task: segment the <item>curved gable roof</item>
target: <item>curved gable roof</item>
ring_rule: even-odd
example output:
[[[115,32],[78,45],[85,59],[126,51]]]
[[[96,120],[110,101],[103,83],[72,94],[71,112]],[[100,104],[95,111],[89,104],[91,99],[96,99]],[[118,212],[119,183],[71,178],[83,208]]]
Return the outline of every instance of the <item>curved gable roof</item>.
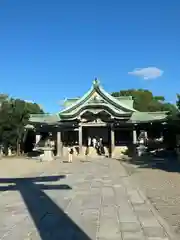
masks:
[[[75,111],[80,108],[86,104],[91,100],[93,96],[97,95],[98,96],[104,101],[117,110],[123,110],[126,112],[136,112],[136,111],[133,107],[129,105],[124,103],[123,100],[121,103],[120,99],[116,99],[116,98],[112,96],[103,89],[100,85],[98,80],[96,79],[95,79],[92,86],[89,91],[85,94],[79,99],[71,105],[66,108],[60,112],[60,115],[69,115]]]

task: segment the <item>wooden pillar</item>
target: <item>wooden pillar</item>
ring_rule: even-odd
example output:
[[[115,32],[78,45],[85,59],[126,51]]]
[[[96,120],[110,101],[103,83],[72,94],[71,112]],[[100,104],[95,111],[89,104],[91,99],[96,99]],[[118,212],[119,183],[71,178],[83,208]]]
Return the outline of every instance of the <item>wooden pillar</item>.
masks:
[[[63,155],[62,150],[63,145],[62,144],[62,135],[60,131],[58,131],[57,134],[57,156],[62,156]]]
[[[113,153],[115,145],[115,139],[114,128],[111,124],[111,154],[110,154],[112,158],[113,154]]]
[[[136,154],[137,142],[137,132],[135,127],[134,126],[133,133],[133,138],[132,151],[132,155],[135,156],[136,156],[137,152]]]
[[[79,129],[79,154],[82,154],[82,127],[80,124]]]

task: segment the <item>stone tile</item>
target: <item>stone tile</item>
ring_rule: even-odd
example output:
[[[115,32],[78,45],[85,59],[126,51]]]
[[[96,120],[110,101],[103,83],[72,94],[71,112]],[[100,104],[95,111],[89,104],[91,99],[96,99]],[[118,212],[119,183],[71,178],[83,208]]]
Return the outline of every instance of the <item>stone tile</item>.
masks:
[[[102,204],[105,205],[113,205],[115,204],[115,200],[114,191],[112,187],[103,187],[102,190]]]
[[[115,206],[111,205],[106,205],[108,206],[101,206],[101,211],[100,209],[101,217],[102,218],[111,218],[113,216],[114,218],[114,215],[117,219],[117,208]]]
[[[139,222],[136,216],[131,214],[123,214],[125,215],[121,214],[119,217],[120,222],[123,223],[130,223],[128,222],[133,223],[138,223]]]
[[[140,195],[137,190],[129,190],[131,191],[127,191],[131,202],[133,205],[136,204],[143,204],[144,202],[144,200]]]
[[[102,187],[103,185],[102,181],[96,181],[94,180],[91,184],[91,188],[98,188],[98,189]]]
[[[123,232],[140,232],[141,230],[141,226],[140,224],[136,222],[131,222],[133,223],[129,222],[121,222],[120,225],[120,230]]]
[[[138,216],[138,218],[143,227],[153,227],[157,228],[161,226],[157,219],[156,220],[155,216],[149,216],[149,214],[145,216]]]
[[[99,209],[100,207],[100,196],[96,195],[98,196],[93,196],[89,195],[89,197],[87,194],[87,197],[82,199],[82,202],[81,209]]]
[[[4,234],[4,236],[1,235],[3,240],[9,240],[30,239],[31,235],[33,235],[35,231],[37,236],[37,231],[35,226],[31,219],[28,217],[26,217],[20,224],[16,225],[15,225]],[[38,235],[35,239],[35,240],[38,239]]]
[[[129,205],[125,205],[123,208],[123,204],[122,206],[117,208],[119,219],[120,222],[137,223],[137,224],[139,223],[138,219],[133,210]]]
[[[143,229],[145,236],[150,237],[154,237],[165,238],[167,235],[164,229],[162,228],[164,227],[144,227]]]
[[[81,216],[82,216],[81,220],[81,224],[80,226],[82,230],[83,228],[83,231],[91,238],[89,239],[94,239],[96,238],[96,234],[98,229],[98,219],[99,213],[94,211],[95,212],[91,211],[83,211],[85,212],[81,212]]]
[[[117,220],[113,218],[114,219],[107,218],[109,219],[105,219],[105,218],[101,220],[100,219],[100,223],[99,230],[97,236],[97,237],[102,238],[111,239],[116,238],[121,236],[120,229],[119,231],[119,226]]]
[[[130,200],[125,191],[123,188],[114,188],[115,195],[116,205],[119,206],[126,205],[130,203]]]
[[[146,239],[149,240],[169,240],[171,239],[164,237],[166,238],[156,237],[150,237]]]
[[[133,205],[134,211],[138,213],[136,214],[140,214],[143,213],[141,214],[147,213],[145,214],[150,213],[151,215],[152,212],[148,205],[144,203],[143,204],[135,205]]]
[[[142,232],[124,232],[122,233],[123,239],[124,240],[146,240],[145,237]]]

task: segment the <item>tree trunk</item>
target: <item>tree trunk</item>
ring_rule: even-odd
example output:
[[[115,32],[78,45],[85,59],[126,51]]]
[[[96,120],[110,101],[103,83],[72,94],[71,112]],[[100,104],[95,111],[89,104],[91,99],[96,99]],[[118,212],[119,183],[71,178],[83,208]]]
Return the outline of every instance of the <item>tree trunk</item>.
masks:
[[[18,157],[20,154],[20,148],[19,139],[17,139],[16,148],[16,153]]]
[[[21,136],[22,136],[20,127],[18,127],[17,130],[17,136],[16,149],[16,155],[19,156],[20,155],[20,151],[21,149],[20,144]]]

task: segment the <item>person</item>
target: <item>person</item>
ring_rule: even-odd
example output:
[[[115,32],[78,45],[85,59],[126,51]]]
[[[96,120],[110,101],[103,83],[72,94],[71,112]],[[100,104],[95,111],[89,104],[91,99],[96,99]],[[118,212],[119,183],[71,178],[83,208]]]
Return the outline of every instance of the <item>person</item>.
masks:
[[[103,155],[105,154],[103,143],[103,141],[101,137],[99,141],[100,154]]]
[[[94,137],[92,140],[93,147],[96,148],[97,142],[96,138]]]
[[[91,137],[88,137],[88,141],[87,146],[90,147],[91,145]]]
[[[74,151],[72,146],[69,146],[68,151],[68,162],[71,163],[72,163],[72,160]]]
[[[139,143],[143,145],[145,144],[145,139],[143,137],[139,139]]]
[[[101,144],[99,139],[96,143],[96,150],[98,155],[101,155],[101,145],[99,144]]]

